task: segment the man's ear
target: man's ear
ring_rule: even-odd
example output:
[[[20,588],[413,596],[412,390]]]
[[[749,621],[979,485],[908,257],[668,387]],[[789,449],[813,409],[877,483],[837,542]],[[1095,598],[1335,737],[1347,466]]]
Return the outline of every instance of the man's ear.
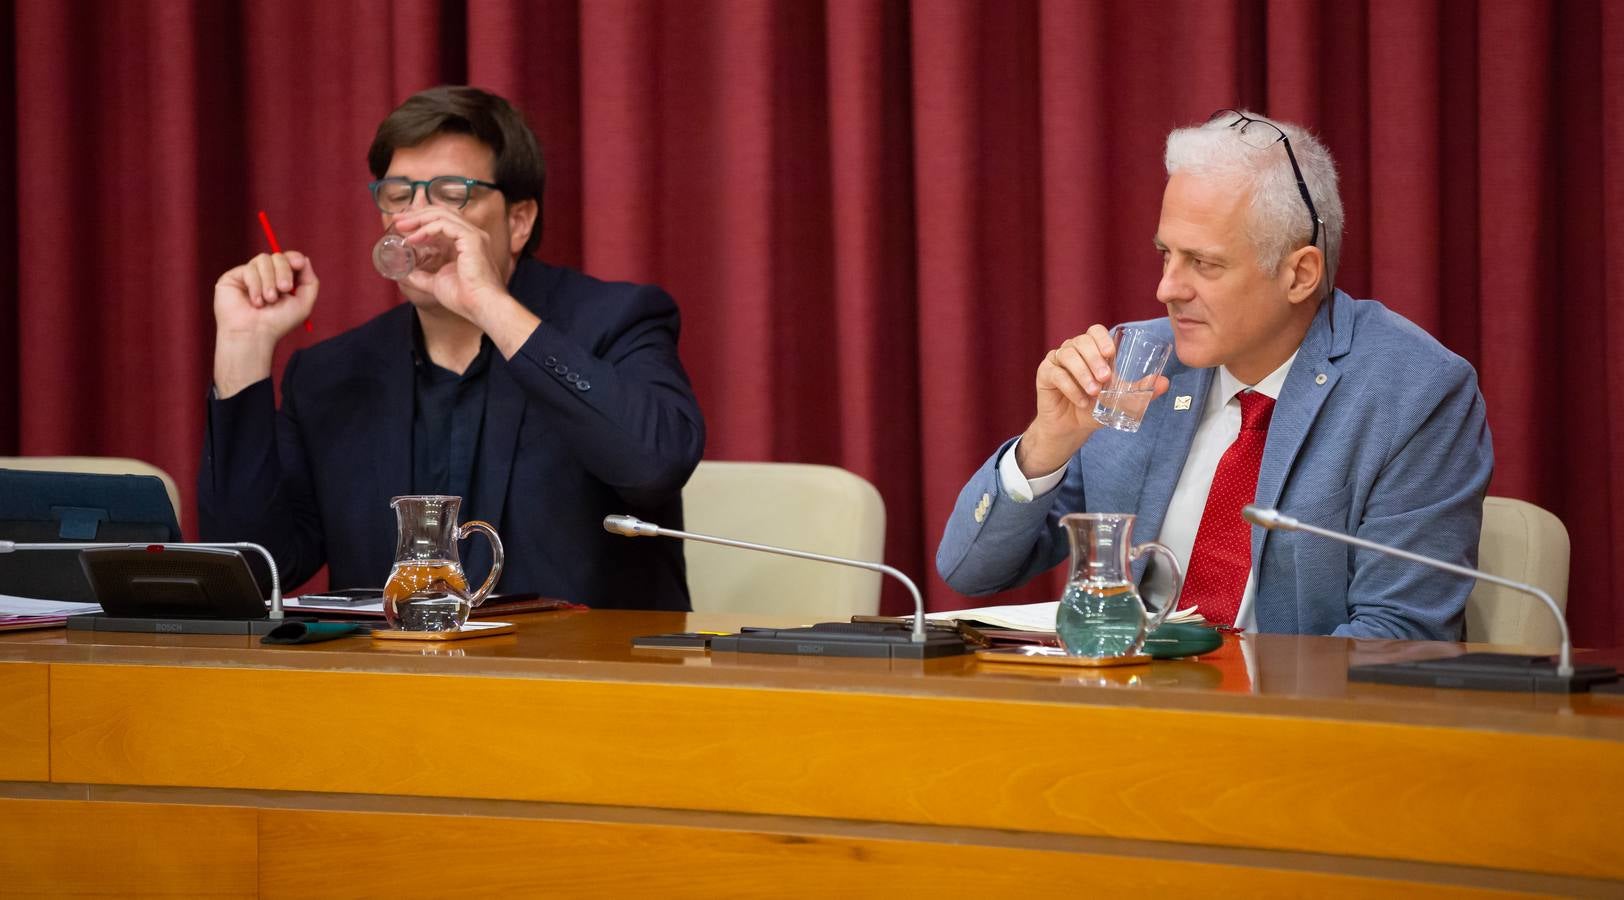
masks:
[[[1282,265],[1282,275],[1289,279],[1287,283],[1287,299],[1294,304],[1320,296],[1322,283],[1325,275],[1325,257],[1317,247],[1310,246],[1301,248],[1287,256]]]
[[[510,254],[517,255],[521,252],[536,226],[539,210],[538,203],[532,198],[508,204],[506,210],[507,222],[510,234]]]

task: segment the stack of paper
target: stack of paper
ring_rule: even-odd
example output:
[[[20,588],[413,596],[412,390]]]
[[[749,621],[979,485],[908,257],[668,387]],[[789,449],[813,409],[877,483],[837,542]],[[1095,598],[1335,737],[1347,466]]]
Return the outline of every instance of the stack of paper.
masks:
[[[972,609],[927,613],[927,619],[934,621],[963,621],[1016,630],[1053,633],[1056,629],[1056,620],[1058,609],[1058,600],[1031,604],[996,606]],[[1205,620],[1194,607],[1173,611],[1165,621],[1171,623],[1203,624]]]
[[[318,596],[312,596],[308,601],[303,596],[283,597],[284,610],[299,610],[346,613],[358,615],[367,615],[380,617],[384,615],[382,600],[351,604],[337,604],[323,600]]]
[[[69,602],[11,596],[0,594],[0,618],[78,615],[82,613],[98,613],[102,611],[100,605],[95,603]]]
[[[9,631],[62,626],[68,616],[86,613],[98,613],[102,611],[99,604],[91,603],[57,601],[4,595],[0,595],[0,631]]]

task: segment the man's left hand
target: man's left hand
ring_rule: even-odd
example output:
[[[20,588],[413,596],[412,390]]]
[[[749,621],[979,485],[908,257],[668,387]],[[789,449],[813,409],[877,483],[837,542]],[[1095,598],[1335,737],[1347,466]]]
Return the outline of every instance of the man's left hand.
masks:
[[[506,277],[494,260],[507,254],[507,248],[491,248],[489,235],[463,218],[455,211],[439,206],[427,207],[397,216],[392,225],[419,254],[436,244],[449,251],[452,257],[433,271],[415,270],[401,281],[406,286],[432,295],[443,308],[478,324],[482,313],[487,311],[492,303],[514,302],[506,288]]]

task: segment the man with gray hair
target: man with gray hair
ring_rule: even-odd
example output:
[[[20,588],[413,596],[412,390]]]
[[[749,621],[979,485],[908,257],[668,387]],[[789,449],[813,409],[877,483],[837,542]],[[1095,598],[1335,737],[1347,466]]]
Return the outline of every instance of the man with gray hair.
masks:
[[[1333,287],[1344,225],[1334,163],[1323,145],[1303,129],[1243,111],[1223,110],[1203,125],[1172,131],[1166,145],[1167,182],[1154,244],[1164,263],[1157,294],[1167,316],[1135,324],[1173,343],[1175,352],[1134,434],[1101,426],[1091,414],[1117,355],[1111,333],[1098,323],[1046,353],[1036,371],[1036,413],[1025,433],[1001,446],[963,488],[938,549],[937,569],[952,588],[967,594],[986,594],[1017,586],[1065,559],[1068,547],[1059,517],[1072,512],[1135,513],[1135,541],[1161,540],[1187,571],[1181,607],[1196,606],[1209,622],[1249,630],[1375,638],[1459,640],[1471,580],[1303,533],[1266,531],[1244,523],[1239,508],[1252,501],[1306,521],[1463,565],[1475,564],[1483,498],[1493,468],[1492,448],[1475,370],[1416,326],[1374,300],[1356,300]],[[1165,586],[1172,580],[1151,567],[1144,577]]]

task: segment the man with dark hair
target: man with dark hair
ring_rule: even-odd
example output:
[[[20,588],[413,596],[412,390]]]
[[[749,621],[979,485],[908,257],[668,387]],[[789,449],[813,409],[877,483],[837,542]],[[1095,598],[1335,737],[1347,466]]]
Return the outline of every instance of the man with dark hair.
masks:
[[[536,223],[520,252],[522,257],[529,257],[540,243],[542,233],[540,211],[545,185],[545,164],[538,142],[520,114],[504,98],[479,89],[465,86],[442,86],[419,92],[402,103],[379,126],[367,155],[368,167],[376,179],[386,178],[396,150],[418,146],[438,134],[467,134],[489,148],[494,155],[495,182],[511,204],[531,199],[536,205]]]
[[[538,240],[545,167],[533,133],[505,99],[471,87],[441,87],[417,93],[381,122],[368,156],[382,226],[438,257],[398,281],[407,302],[352,330],[291,355],[283,377],[281,408],[276,408],[270,377],[275,344],[310,314],[320,286],[310,257],[296,251],[259,255],[222,275],[215,286],[216,343],[213,390],[199,482],[200,525],[204,539],[253,540],[271,548],[287,584],[299,584],[327,564],[332,587],[382,586],[393,559],[396,529],[389,498],[408,493],[464,496],[463,516],[493,523],[507,548],[499,591],[540,593],[601,607],[689,609],[680,543],[615,539],[600,527],[606,513],[624,512],[675,525],[681,522],[680,492],[703,452],[705,426],[677,351],[679,316],[673,300],[657,287],[600,281],[529,257]],[[482,541],[463,560],[471,584],[483,581],[491,559]]]

